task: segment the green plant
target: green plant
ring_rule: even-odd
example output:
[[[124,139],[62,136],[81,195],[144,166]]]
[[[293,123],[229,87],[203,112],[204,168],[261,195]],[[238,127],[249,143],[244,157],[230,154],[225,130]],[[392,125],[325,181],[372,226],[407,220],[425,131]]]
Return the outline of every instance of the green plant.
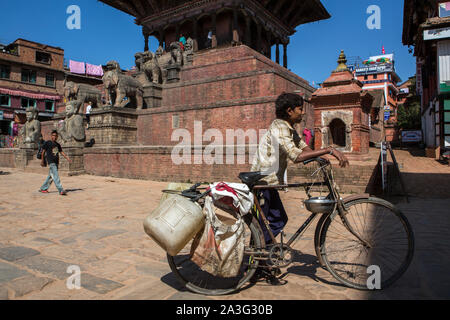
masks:
[[[414,102],[408,105],[400,105],[397,110],[397,123],[400,128],[404,130],[416,130],[414,129],[421,130],[421,122],[420,105],[418,102]]]

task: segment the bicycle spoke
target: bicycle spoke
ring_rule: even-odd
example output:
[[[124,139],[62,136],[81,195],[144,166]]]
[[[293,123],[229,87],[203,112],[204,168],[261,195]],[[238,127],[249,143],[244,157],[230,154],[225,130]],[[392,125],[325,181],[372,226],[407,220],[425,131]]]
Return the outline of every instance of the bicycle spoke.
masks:
[[[346,216],[347,222],[356,234],[367,242],[367,246],[348,230],[338,214],[331,220],[327,220],[324,226],[321,242],[324,247],[322,258],[329,271],[339,280],[352,287],[360,289],[367,289],[366,281],[371,274],[366,272],[369,266],[376,265],[382,270],[384,286],[391,284],[405,271],[411,261],[411,253],[412,248],[407,228],[407,224],[399,214],[391,209],[385,201],[374,198],[355,200],[346,206],[348,212]]]

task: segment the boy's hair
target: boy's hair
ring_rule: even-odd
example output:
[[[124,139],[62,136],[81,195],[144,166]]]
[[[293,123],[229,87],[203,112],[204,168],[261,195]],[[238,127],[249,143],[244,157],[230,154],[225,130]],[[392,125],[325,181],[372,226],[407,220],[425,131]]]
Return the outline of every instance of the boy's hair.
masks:
[[[303,106],[304,102],[303,98],[297,94],[291,93],[282,93],[277,99],[275,105],[276,103],[276,116],[278,119],[282,119],[284,120],[289,118],[287,111],[288,108],[292,108],[292,109],[298,106]]]
[[[58,135],[58,131],[56,130],[52,130],[51,135],[56,134]]]

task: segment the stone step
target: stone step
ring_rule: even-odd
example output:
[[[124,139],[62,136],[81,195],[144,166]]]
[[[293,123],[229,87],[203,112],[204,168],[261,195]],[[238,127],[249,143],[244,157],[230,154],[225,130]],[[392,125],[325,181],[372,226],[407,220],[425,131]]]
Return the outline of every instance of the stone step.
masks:
[[[37,159],[33,159],[33,160],[28,161],[27,168],[29,167],[30,168],[42,168],[40,164],[41,164],[41,160]]]

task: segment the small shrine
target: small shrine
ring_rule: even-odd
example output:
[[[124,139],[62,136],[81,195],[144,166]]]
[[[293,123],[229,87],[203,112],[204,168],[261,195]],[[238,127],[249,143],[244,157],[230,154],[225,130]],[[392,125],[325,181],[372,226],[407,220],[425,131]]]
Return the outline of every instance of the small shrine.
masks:
[[[315,148],[318,149],[333,146],[337,149],[351,155],[350,158],[356,160],[364,160],[369,151],[370,130],[369,121],[369,115],[373,99],[372,95],[362,89],[362,83],[356,79],[346,65],[347,60],[344,51],[341,51],[338,61],[338,68],[334,70],[329,78],[325,80],[321,88],[316,91],[312,96],[311,102],[314,108],[315,128]]]

